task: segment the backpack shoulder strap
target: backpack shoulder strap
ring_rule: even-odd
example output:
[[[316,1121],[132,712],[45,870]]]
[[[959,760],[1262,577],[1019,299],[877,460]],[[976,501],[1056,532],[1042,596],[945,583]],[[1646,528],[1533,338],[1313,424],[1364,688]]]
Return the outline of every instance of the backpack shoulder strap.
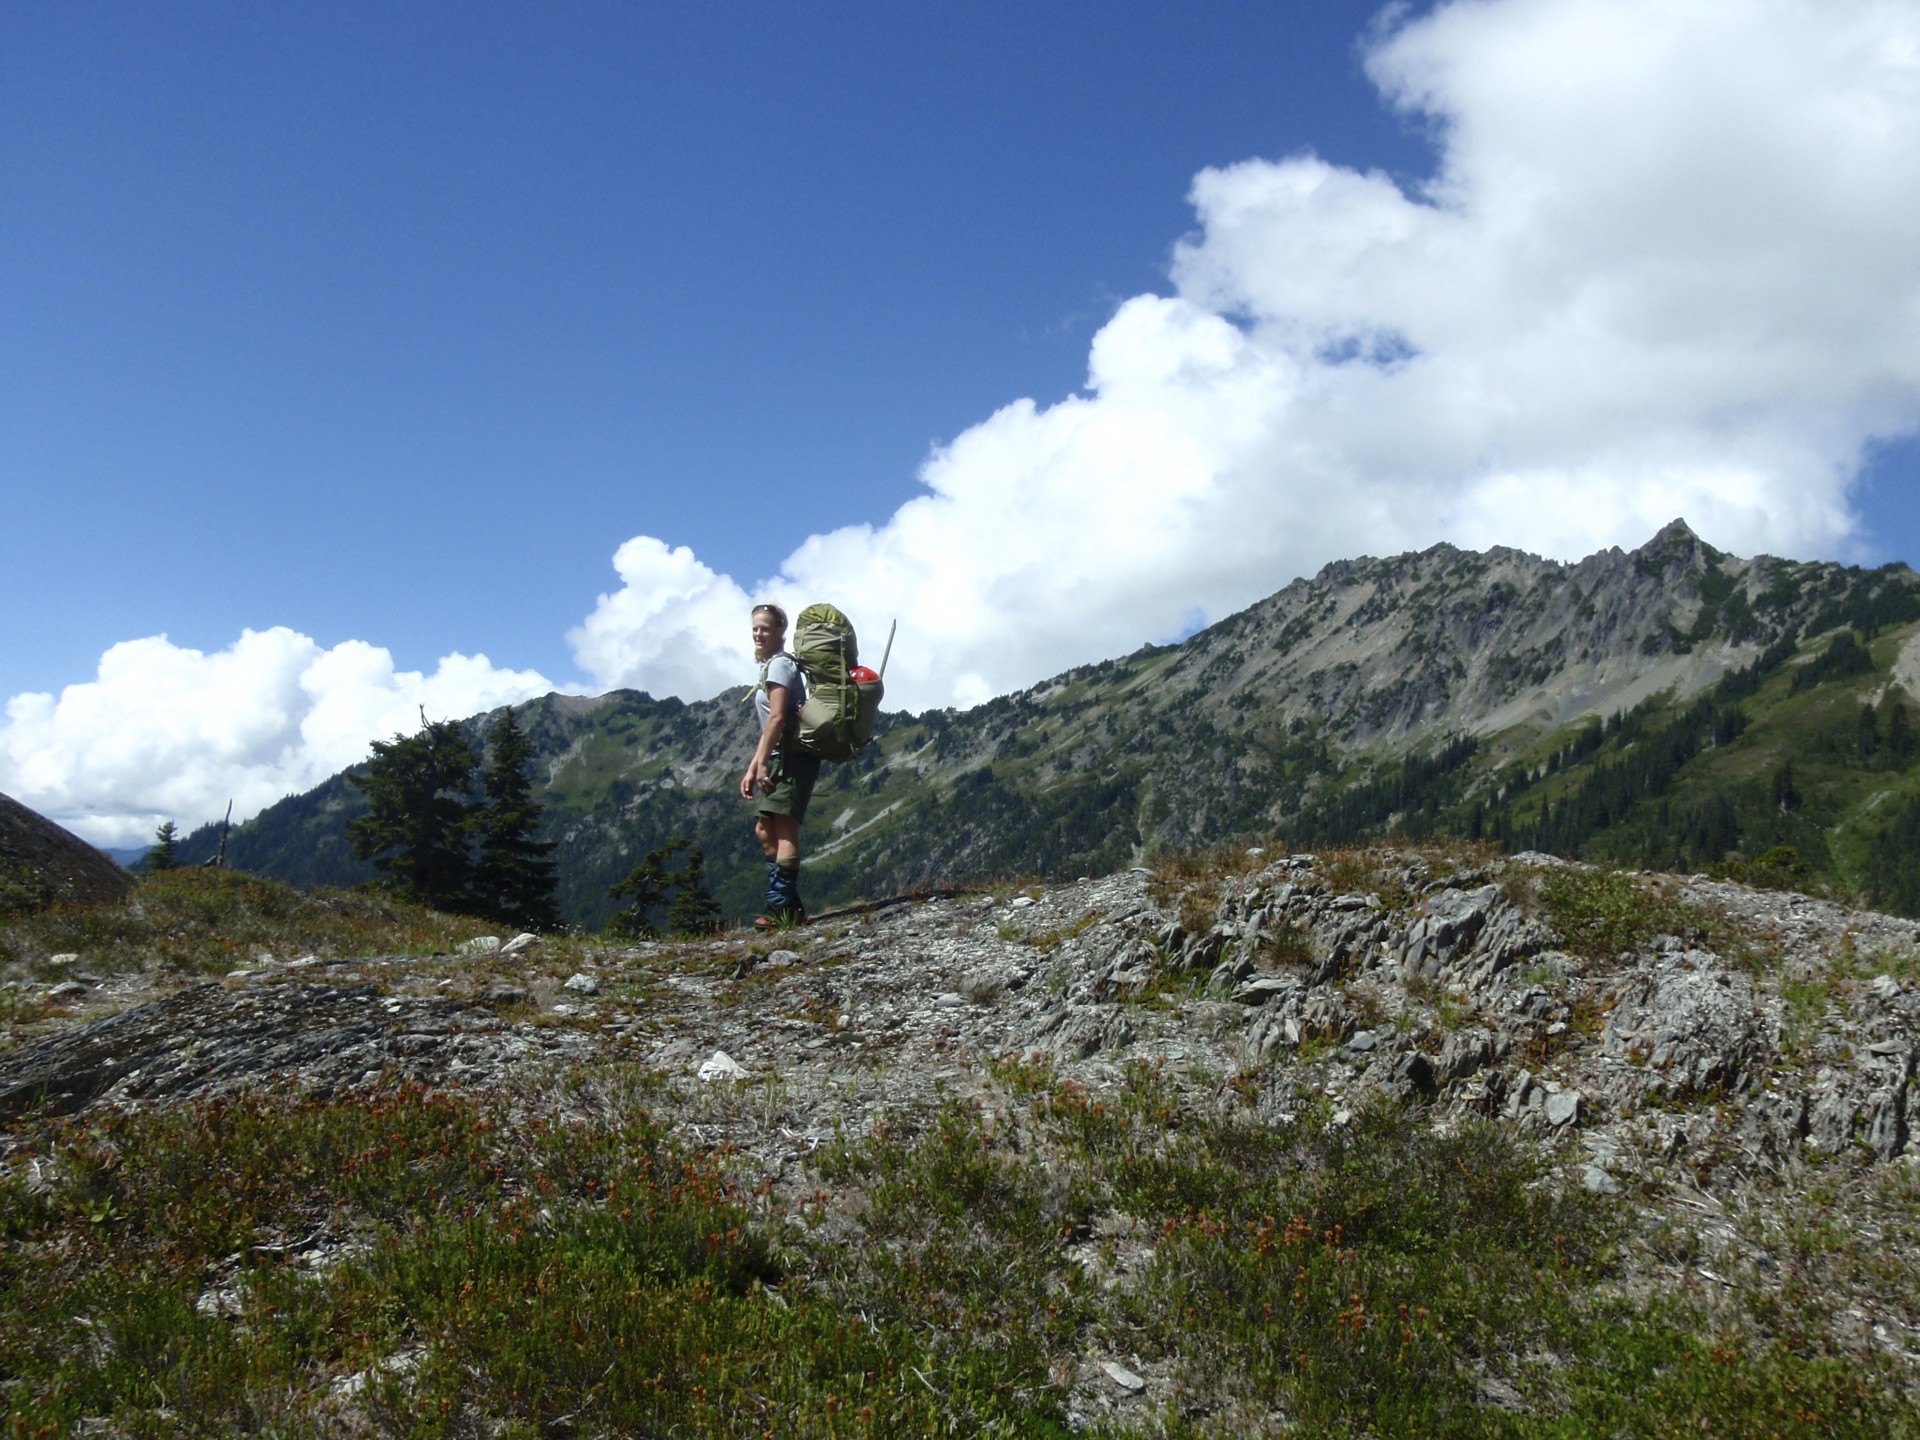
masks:
[[[798,667],[799,663],[796,657],[786,650],[780,650],[760,664],[757,681],[744,698],[744,703],[751,703],[756,695],[767,688],[767,672],[773,660],[784,657],[793,662]]]

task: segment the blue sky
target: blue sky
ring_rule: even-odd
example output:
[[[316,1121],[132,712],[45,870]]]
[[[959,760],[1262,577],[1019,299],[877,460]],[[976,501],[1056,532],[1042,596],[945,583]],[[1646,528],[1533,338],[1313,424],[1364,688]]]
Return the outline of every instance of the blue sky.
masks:
[[[562,637],[613,578],[608,556],[630,533],[656,533],[744,579],[769,575],[806,532],[883,517],[912,493],[928,448],[1021,395],[1052,401],[1084,383],[1088,339],[1124,296],[1163,287],[1170,244],[1193,224],[1184,192],[1202,165],[1312,146],[1364,163],[1417,168],[1430,156],[1371,95],[1355,47],[1371,7],[1087,5],[789,6],[61,5],[11,5],[0,22],[8,320],[0,383],[0,482],[26,545],[4,582],[8,615],[4,693],[83,680],[108,644],[157,631],[207,650],[229,644],[241,626],[290,625],[326,642],[364,636],[418,668],[456,647],[574,679]],[[79,590],[79,604],[48,608],[27,598]]]
[[[1914,307],[1912,141],[1837,101],[1876,95],[1899,111],[1913,6],[1668,7],[1589,0],[1497,0],[1377,13],[1376,5],[313,5],[16,3],[0,11],[0,491],[10,543],[0,579],[0,786],[97,839],[125,840],[316,782],[425,705],[459,715],[556,686],[704,694],[729,681],[744,597],[834,595],[904,622],[903,704],[962,704],[1226,614],[1332,559],[1451,539],[1562,555],[1639,541],[1679,512],[1724,548],[1874,560],[1920,557],[1916,378],[1880,331]],[[1824,152],[1717,119],[1801,112]],[[1487,329],[1500,311],[1558,318]]]

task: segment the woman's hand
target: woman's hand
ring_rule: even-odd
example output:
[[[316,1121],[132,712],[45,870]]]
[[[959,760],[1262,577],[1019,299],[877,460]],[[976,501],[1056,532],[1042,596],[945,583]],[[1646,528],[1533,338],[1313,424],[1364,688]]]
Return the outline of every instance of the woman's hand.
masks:
[[[771,789],[772,785],[767,773],[766,763],[757,755],[746,770],[740,783],[740,793],[743,799],[752,800],[759,794]]]

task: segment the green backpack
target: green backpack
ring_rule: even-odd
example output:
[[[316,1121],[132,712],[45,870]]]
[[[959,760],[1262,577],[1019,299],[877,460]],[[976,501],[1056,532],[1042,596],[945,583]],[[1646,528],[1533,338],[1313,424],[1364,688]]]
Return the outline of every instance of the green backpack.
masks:
[[[805,679],[808,698],[800,709],[798,742],[801,747],[827,761],[849,761],[871,740],[884,689],[885,653],[878,673],[859,665],[857,636],[850,620],[831,604],[812,604],[801,611],[795,621],[791,651]]]

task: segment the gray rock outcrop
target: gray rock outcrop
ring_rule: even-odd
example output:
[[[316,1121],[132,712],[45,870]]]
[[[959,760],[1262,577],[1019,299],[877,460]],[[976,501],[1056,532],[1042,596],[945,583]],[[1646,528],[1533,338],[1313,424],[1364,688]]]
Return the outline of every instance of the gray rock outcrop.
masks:
[[[774,948],[750,938],[515,958],[476,974],[468,957],[388,958],[269,967],[185,990],[0,1051],[0,1114],[110,1102],[156,1103],[266,1081],[329,1089],[394,1078],[455,1087],[490,1084],[520,1065],[611,1056],[682,1076],[721,1050],[754,1076],[777,1076],[807,1101],[807,1128],[862,1123],[859,1077],[884,1070],[896,1100],[931,1094],[955,1062],[1038,1055],[1095,1083],[1135,1058],[1192,1074],[1255,1073],[1275,1095],[1306,1090],[1349,1101],[1376,1090],[1451,1113],[1491,1114],[1605,1160],[1613,1173],[1673,1163],[1759,1165],[1829,1155],[1882,1163],[1914,1154],[1913,1087],[1920,1019],[1914,984],[1920,926],[1792,896],[1703,881],[1657,881],[1704,918],[1702,933],[1657,936],[1640,952],[1594,964],[1569,953],[1525,896],[1546,860],[1523,857],[1457,873],[1419,853],[1378,852],[1361,889],[1305,854],[1206,882],[1206,904],[1139,871],[1038,891],[1023,906],[965,894],[891,903],[823,921]],[[1737,956],[1716,950],[1706,928],[1750,946]],[[1776,947],[1755,961],[1752,936]]]

